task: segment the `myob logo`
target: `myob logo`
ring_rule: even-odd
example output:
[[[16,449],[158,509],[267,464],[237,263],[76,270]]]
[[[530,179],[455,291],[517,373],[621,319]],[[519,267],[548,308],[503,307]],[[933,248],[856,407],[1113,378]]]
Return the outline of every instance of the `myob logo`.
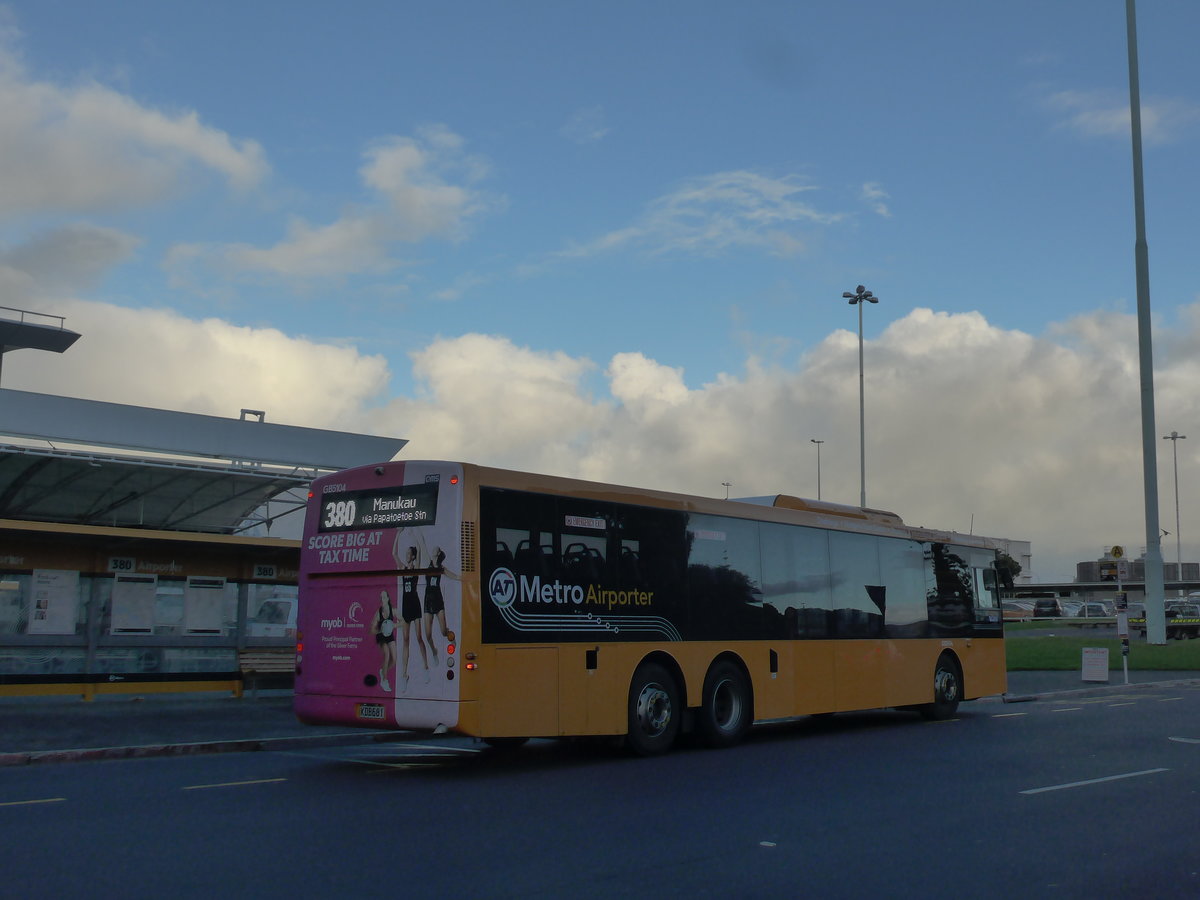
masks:
[[[516,598],[516,577],[512,571],[504,567],[494,570],[489,580],[489,595],[493,603],[498,607],[502,608],[510,606]]]

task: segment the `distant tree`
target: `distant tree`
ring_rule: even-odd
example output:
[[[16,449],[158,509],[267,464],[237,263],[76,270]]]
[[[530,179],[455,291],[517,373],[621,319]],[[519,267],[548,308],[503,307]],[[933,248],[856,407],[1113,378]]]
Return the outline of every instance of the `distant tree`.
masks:
[[[1000,552],[997,557],[995,567],[999,575],[1002,584],[1008,588],[1012,587],[1017,577],[1021,574],[1022,568],[1020,564],[1008,554],[1004,552]]]

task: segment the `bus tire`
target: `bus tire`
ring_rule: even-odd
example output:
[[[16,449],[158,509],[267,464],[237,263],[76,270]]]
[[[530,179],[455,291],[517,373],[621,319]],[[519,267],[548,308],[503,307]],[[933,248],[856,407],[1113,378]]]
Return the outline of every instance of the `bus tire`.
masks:
[[[698,724],[702,739],[707,746],[715,748],[729,747],[737,743],[743,738],[753,721],[752,692],[749,680],[741,668],[729,660],[720,660],[713,664],[706,675]]]
[[[954,716],[962,696],[963,687],[961,671],[953,656],[944,653],[939,657],[934,674],[934,698],[932,702],[921,706],[919,710],[923,717],[930,720],[945,720]]]
[[[671,748],[679,731],[682,712],[679,688],[670,673],[659,663],[647,662],[638,667],[631,682],[628,704],[628,730],[626,740],[628,747],[636,754],[646,756],[664,753]]]

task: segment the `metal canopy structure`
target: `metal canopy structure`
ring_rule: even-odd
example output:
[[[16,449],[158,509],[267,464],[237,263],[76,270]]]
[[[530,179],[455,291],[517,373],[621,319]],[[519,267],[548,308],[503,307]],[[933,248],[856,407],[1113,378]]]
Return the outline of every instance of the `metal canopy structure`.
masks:
[[[4,353],[19,349],[35,349],[63,353],[80,337],[79,333],[66,329],[63,318],[7,307],[0,307],[0,340],[0,371],[2,371]],[[45,324],[33,321],[27,321],[27,316],[56,321],[57,325]],[[13,319],[11,314],[16,314],[17,318]]]
[[[234,533],[256,523],[246,521],[269,500],[287,491],[305,487],[311,476],[296,472],[285,474],[175,464],[152,460],[4,446],[0,448],[0,518],[73,524],[121,526],[180,531]]]
[[[230,419],[0,389],[0,434],[13,442],[0,444],[0,519],[233,534],[297,510],[304,501],[277,497],[305,487],[320,472],[393,459],[406,440],[265,423],[260,420]]]

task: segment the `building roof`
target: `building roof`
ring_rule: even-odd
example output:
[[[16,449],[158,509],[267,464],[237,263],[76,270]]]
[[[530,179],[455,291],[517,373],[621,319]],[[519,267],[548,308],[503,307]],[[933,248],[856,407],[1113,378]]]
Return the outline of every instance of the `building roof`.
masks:
[[[199,415],[0,389],[0,518],[66,523],[222,533],[234,533],[298,508],[297,498],[267,503],[288,492],[304,488],[319,473],[392,459],[406,440],[266,423],[261,413],[245,410],[241,419]]]

